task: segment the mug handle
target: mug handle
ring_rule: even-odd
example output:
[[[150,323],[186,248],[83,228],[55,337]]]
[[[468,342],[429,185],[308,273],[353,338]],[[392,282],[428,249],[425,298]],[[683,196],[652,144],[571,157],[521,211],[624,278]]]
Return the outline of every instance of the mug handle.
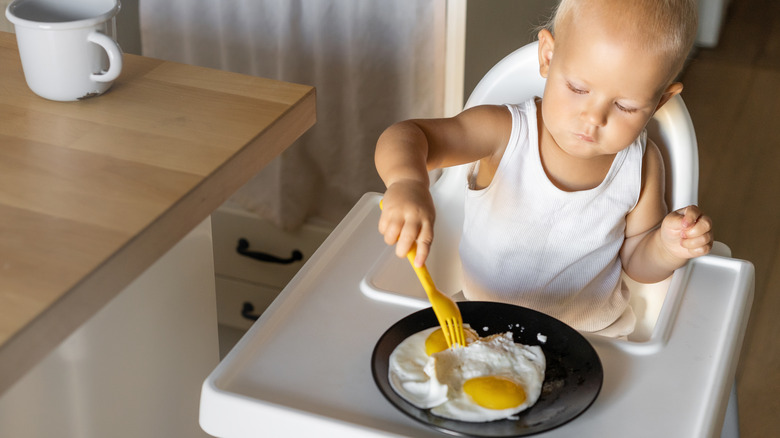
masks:
[[[119,75],[122,69],[122,53],[120,48],[114,40],[108,36],[98,31],[93,31],[87,36],[87,40],[93,43],[100,45],[107,53],[109,60],[109,69],[105,73],[97,74],[91,74],[90,79],[97,82],[110,82],[116,79]]]

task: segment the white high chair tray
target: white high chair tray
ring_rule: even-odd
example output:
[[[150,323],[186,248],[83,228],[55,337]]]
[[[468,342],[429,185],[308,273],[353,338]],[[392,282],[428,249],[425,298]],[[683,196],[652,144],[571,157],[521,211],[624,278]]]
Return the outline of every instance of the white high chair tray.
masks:
[[[227,438],[266,436],[443,436],[399,412],[382,396],[371,377],[371,354],[378,339],[391,325],[416,310],[403,305],[371,298],[360,291],[360,283],[386,248],[377,230],[379,194],[367,194],[355,207],[229,354],[206,379],[201,390],[200,426],[211,435]],[[665,340],[652,345],[587,336],[599,355],[604,369],[604,385],[594,404],[577,419],[538,436],[551,437],[657,436],[702,437],[717,436],[720,432],[753,293],[752,264],[731,258],[710,255],[693,260],[681,275],[682,294]]]

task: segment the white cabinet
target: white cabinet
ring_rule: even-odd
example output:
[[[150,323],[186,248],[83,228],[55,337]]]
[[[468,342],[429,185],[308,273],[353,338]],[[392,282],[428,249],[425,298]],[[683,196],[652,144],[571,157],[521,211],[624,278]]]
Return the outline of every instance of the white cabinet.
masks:
[[[269,222],[241,209],[223,206],[212,214],[212,226],[214,238],[214,260],[216,275],[217,302],[219,325],[246,331],[254,321],[253,317],[265,310],[325,239],[332,229],[328,226],[306,223],[297,231],[283,231]],[[242,239],[246,243],[239,252]],[[294,257],[296,251],[300,257]],[[273,257],[280,261],[271,261]]]
[[[210,220],[206,219],[126,288],[0,397],[0,437],[117,438],[155,437],[178,438],[208,437],[197,425],[200,385],[218,362],[214,278]]]

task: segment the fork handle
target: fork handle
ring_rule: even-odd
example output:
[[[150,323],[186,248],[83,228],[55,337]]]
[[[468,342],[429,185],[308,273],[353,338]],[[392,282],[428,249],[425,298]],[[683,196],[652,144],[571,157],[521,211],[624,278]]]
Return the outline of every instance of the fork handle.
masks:
[[[425,264],[419,267],[415,265],[414,261],[416,257],[416,245],[414,242],[407,254],[407,258],[426,292],[430,300],[431,296],[436,290],[431,276]]]

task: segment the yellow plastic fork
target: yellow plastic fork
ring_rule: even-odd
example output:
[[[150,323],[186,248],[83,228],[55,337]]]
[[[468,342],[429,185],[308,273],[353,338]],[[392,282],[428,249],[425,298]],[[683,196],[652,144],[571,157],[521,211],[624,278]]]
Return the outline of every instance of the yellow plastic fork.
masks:
[[[461,313],[456,303],[447,295],[436,288],[425,264],[420,267],[415,266],[414,261],[416,257],[416,244],[413,244],[410,250],[407,254],[407,258],[411,264],[426,293],[435,314],[444,334],[448,347],[452,347],[456,344],[460,346],[466,346]]]
[[[416,244],[413,243],[411,249],[407,254],[407,258],[421,283],[426,293],[430,303],[444,334],[445,340],[450,348],[454,345],[466,346],[462,317],[459,308],[452,298],[437,289],[425,264],[420,267],[415,266],[414,261],[416,257]],[[380,209],[383,209],[383,203],[380,199]]]

